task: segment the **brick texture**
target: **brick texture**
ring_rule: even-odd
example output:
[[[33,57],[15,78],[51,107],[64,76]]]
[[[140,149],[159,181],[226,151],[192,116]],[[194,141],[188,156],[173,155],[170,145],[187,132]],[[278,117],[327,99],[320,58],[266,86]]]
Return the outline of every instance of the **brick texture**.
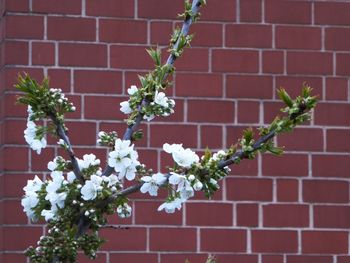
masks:
[[[165,92],[176,101],[175,114],[168,118],[159,118],[141,125],[145,135],[143,140],[136,144],[141,161],[156,171],[164,171],[166,165],[173,165],[170,155],[161,151],[163,143],[181,143],[201,153],[207,146],[215,151],[236,143],[245,127],[267,125],[277,115],[282,104],[277,98],[276,90],[283,86],[293,97],[298,95],[303,82],[309,83],[320,101],[313,114],[313,119],[290,133],[279,136],[275,142],[280,146],[285,146],[285,153],[281,158],[266,154],[233,166],[230,175],[220,183],[220,189],[209,202],[202,194],[198,194],[179,211],[173,214],[160,213],[156,210],[167,194],[162,190],[156,199],[137,193],[130,196],[134,212],[133,217],[123,220],[114,215],[109,217],[109,222],[115,226],[125,225],[130,229],[104,229],[100,234],[107,240],[97,258],[97,263],[128,262],[155,262],[159,263],[204,262],[209,254],[214,254],[220,263],[242,262],[251,263],[348,263],[350,224],[349,171],[350,153],[350,2],[342,0],[327,1],[235,0],[207,0],[207,7],[201,9],[202,17],[189,31],[195,35],[191,46],[175,64],[177,71],[172,79],[173,87]],[[157,0],[2,0],[0,6],[0,262],[27,262],[21,251],[34,244],[46,229],[40,224],[29,224],[21,208],[20,202],[26,181],[36,174],[43,179],[47,173],[47,162],[54,158],[54,153],[66,154],[57,148],[55,139],[49,138],[49,146],[40,157],[26,146],[23,133],[26,123],[26,108],[15,104],[17,94],[13,87],[19,72],[27,72],[39,81],[49,75],[51,88],[61,88],[77,107],[77,111],[66,116],[71,139],[78,157],[93,151],[104,164],[107,154],[106,149],[95,147],[96,133],[101,130],[116,130],[120,136],[125,131],[124,116],[119,110],[119,103],[127,98],[127,87],[139,83],[137,75],[146,73],[154,64],[145,51],[149,46],[161,46],[164,61],[171,30],[181,24],[174,20],[183,7],[183,1]],[[78,263],[90,262],[80,254]]]

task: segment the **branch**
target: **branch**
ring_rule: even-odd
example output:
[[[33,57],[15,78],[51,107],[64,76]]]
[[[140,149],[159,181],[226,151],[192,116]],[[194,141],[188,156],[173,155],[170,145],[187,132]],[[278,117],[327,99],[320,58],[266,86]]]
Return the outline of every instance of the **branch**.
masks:
[[[70,157],[73,168],[73,172],[74,172],[78,180],[83,183],[84,182],[84,178],[81,172],[76,158],[69,139],[68,135],[67,135],[63,126],[61,122],[59,122],[55,115],[56,114],[50,114],[49,116],[55,125],[56,127],[56,131],[59,138],[63,140],[67,146],[68,147],[65,147],[69,156]]]

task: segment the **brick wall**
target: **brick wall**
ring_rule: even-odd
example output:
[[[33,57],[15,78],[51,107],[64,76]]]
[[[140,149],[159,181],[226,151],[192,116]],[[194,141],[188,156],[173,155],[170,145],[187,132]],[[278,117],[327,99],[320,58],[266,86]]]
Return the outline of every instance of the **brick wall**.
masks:
[[[166,92],[177,101],[176,113],[170,118],[142,124],[147,139],[137,144],[142,162],[157,170],[169,163],[170,157],[159,150],[164,142],[180,143],[199,151],[207,146],[216,149],[225,148],[236,141],[244,127],[261,125],[272,120],[281,105],[276,98],[276,89],[282,85],[293,95],[298,94],[303,81],[309,82],[320,99],[312,121],[289,134],[278,137],[277,142],[286,146],[286,153],[282,158],[265,155],[232,168],[232,174],[221,183],[221,188],[212,201],[207,201],[200,195],[188,203],[181,212],[169,215],[155,211],[162,199],[152,199],[140,194],[132,195],[133,217],[126,220],[110,217],[113,224],[130,226],[130,230],[120,229],[103,230],[102,235],[109,240],[103,247],[97,262],[184,262],[187,257],[192,262],[204,262],[208,252],[217,255],[219,262],[270,263],[350,263],[349,246],[350,208],[349,204],[350,96],[349,91],[350,55],[350,1],[220,0],[208,0],[200,22],[191,28],[196,35],[191,47],[176,64],[177,71],[173,88]],[[26,108],[14,105],[15,91],[12,86],[18,72],[28,72],[36,79],[50,75],[51,87],[62,88],[77,107],[77,112],[67,116],[71,139],[78,155],[93,152],[104,161],[106,154],[105,148],[95,148],[95,134],[100,130],[117,130],[121,135],[124,129],[123,116],[119,111],[119,102],[125,100],[126,89],[132,84],[137,84],[137,74],[144,73],[153,66],[145,51],[146,47],[157,44],[165,47],[172,29],[177,23],[172,20],[182,11],[182,1],[156,0],[1,0],[1,53],[0,126],[1,130],[0,209],[0,247],[5,253],[0,256],[0,262],[27,262],[21,252],[29,245],[34,244],[45,228],[39,224],[30,224],[21,209],[20,200],[26,180],[36,175],[47,176],[46,163],[57,153],[62,154],[53,141],[40,157],[28,149],[23,140]]]

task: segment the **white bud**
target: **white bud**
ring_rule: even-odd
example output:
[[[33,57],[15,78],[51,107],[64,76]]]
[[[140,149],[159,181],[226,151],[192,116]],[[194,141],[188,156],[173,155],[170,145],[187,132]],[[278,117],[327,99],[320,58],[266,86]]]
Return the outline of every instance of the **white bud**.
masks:
[[[195,180],[195,176],[192,174],[188,176],[188,180],[191,182]]]
[[[195,191],[200,191],[202,189],[203,185],[200,181],[197,181],[194,185],[193,187]]]
[[[89,211],[85,211],[84,215],[87,216],[91,215],[90,214]]]

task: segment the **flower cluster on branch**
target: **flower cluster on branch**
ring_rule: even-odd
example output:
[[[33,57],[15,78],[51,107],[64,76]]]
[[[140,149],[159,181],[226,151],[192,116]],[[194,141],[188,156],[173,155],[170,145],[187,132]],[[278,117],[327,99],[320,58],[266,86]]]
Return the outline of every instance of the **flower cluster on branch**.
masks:
[[[282,110],[284,117],[278,117],[269,125],[258,130],[258,139],[252,129],[245,130],[241,138],[228,149],[212,153],[208,148],[201,157],[189,148],[184,148],[182,144],[164,144],[162,149],[173,157],[173,167],[167,167],[164,173],[154,171],[141,163],[134,142],[142,138],[142,131],[136,129],[142,120],[150,121],[157,116],[168,116],[174,112],[175,101],[166,96],[165,92],[170,83],[166,80],[174,71],[173,63],[183,52],[185,47],[189,45],[192,38],[188,33],[189,26],[199,18],[198,8],[205,4],[205,0],[195,0],[191,3],[186,0],[184,13],[179,16],[184,18],[184,28],[175,30],[170,40],[169,57],[165,64],[161,63],[161,53],[159,49],[151,49],[147,51],[155,64],[155,69],[144,76],[139,76],[140,86],[133,85],[128,89],[129,99],[120,104],[120,110],[129,117],[126,119],[127,129],[122,139],[116,132],[99,132],[97,143],[109,147],[107,165],[103,170],[100,160],[93,154],[86,154],[81,159],[76,157],[67,134],[67,129],[64,124],[64,114],[75,110],[74,106],[59,89],[50,89],[46,78],[41,85],[28,76],[20,77],[16,87],[24,93],[17,101],[28,106],[28,122],[24,137],[29,146],[39,154],[46,146],[46,134],[56,137],[59,145],[68,152],[69,161],[58,155],[47,166],[51,176],[43,181],[37,176],[24,187],[25,194],[22,200],[22,207],[31,221],[46,220],[48,232],[46,236],[41,237],[36,248],[30,247],[26,253],[33,263],[50,262],[75,262],[79,248],[90,258],[95,258],[97,250],[103,242],[97,231],[107,223],[105,216],[116,213],[122,218],[129,217],[133,211],[128,203],[128,195],[136,191],[156,197],[162,189],[168,193],[163,203],[158,207],[158,211],[173,213],[181,208],[186,201],[194,196],[196,192],[201,191],[209,198],[220,188],[218,182],[230,173],[229,164],[239,164],[242,159],[253,159],[258,152],[268,152],[281,155],[283,149],[274,145],[273,137],[283,132],[291,131],[297,125],[302,123],[310,118],[310,111],[316,106],[316,98],[311,95],[311,89],[305,85],[301,95],[293,100],[284,89],[279,90],[279,95],[286,105]],[[126,179],[135,183],[131,186],[124,189],[123,184]],[[39,127],[35,122],[48,123]]]

